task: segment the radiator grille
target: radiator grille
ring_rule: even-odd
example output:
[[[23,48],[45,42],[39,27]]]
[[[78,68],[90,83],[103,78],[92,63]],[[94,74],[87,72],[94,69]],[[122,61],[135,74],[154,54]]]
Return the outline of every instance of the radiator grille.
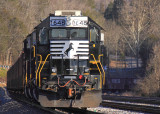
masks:
[[[74,41],[76,40],[72,41],[59,41],[51,40],[50,43],[50,52],[52,59],[62,59],[62,55],[63,55],[63,59],[78,59],[78,55],[79,55],[79,59],[89,59],[89,41]]]

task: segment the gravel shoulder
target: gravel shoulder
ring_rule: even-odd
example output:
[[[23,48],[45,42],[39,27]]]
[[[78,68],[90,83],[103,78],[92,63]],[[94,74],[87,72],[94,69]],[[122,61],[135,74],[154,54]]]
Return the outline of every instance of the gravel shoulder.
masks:
[[[15,100],[10,97],[9,98],[9,94],[6,89],[5,84],[0,84],[0,114],[51,114],[49,113],[37,108],[35,108],[27,104],[20,102],[19,102]]]
[[[86,109],[94,112],[97,112],[105,114],[146,114],[144,113],[136,112],[124,110],[116,109],[108,107],[104,107],[100,106],[101,107],[93,108],[88,108]]]

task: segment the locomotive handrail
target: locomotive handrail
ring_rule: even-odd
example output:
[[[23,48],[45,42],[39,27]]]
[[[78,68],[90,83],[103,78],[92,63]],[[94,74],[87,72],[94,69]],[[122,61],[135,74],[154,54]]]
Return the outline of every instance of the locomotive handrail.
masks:
[[[30,81],[32,77],[32,74],[30,74]]]
[[[98,56],[98,60],[100,61],[100,57],[104,55],[102,54]]]
[[[35,46],[31,46],[33,47],[33,57],[35,57]]]
[[[46,57],[44,62],[39,72],[39,87],[41,87],[41,81],[40,78],[41,80],[41,75],[40,74],[43,68],[45,63],[46,63],[47,60],[50,55],[49,53]]]
[[[103,54],[102,54],[100,55],[99,54],[98,60],[99,58],[99,62],[103,72],[104,77],[103,75],[103,86],[105,83],[105,72],[101,63],[100,58],[100,56],[103,56]]]
[[[36,86],[37,84],[37,79],[38,75],[37,77],[38,73],[42,60],[42,56],[39,54],[36,55],[39,56],[40,56],[40,62],[38,66],[38,68],[36,72]]]
[[[84,86],[86,83],[86,79],[85,77],[85,82],[81,85],[76,81],[71,79],[71,80],[68,81],[65,85],[61,86],[59,83],[59,77],[58,80],[58,86],[60,87],[64,87],[68,85],[71,81],[74,81],[77,85],[82,86]]]
[[[28,62],[26,62],[26,86],[27,84],[27,80],[28,82],[27,75],[27,70]]]
[[[95,64],[96,64],[100,74],[100,88],[102,88],[102,74],[100,69],[95,58],[94,54],[90,54],[92,55],[95,62]]]

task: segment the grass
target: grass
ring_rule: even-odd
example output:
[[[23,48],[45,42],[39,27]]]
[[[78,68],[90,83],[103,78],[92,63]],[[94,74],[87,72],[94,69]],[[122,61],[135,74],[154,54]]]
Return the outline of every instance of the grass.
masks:
[[[5,69],[0,68],[0,78],[4,78],[3,79],[5,78],[7,74],[7,70]]]

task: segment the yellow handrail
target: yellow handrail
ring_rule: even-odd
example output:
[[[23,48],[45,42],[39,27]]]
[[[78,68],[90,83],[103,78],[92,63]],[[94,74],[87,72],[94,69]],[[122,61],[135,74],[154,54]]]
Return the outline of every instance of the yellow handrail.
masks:
[[[30,74],[30,81],[32,77],[32,74]]]
[[[31,46],[34,48],[33,55],[34,58],[35,56],[35,46]]]
[[[92,54],[90,55],[92,55],[95,62],[99,71],[100,75],[100,88],[102,88],[102,74],[100,69],[98,65],[94,55]]]
[[[39,75],[39,87],[41,87],[41,83],[40,85],[41,81],[40,83],[41,79],[40,81],[41,75],[40,74],[43,68],[45,63],[46,63],[47,60],[50,55],[49,53],[47,56],[48,57],[46,57],[44,62],[40,70]]]
[[[28,82],[27,76],[27,72],[28,62],[26,60],[26,86],[27,84],[27,80]]]
[[[37,84],[37,75],[42,61],[42,56],[39,54],[36,55],[39,56],[40,56],[40,62],[38,66],[38,68],[36,72],[36,86]]]
[[[100,61],[100,57],[104,55],[102,54],[98,56],[98,60]]]
[[[99,62],[103,72],[104,77],[103,75],[103,86],[105,83],[105,72],[101,63],[100,58],[100,56],[103,56],[103,54],[102,54],[100,55],[99,54],[98,60],[99,58]]]
[[[27,84],[27,70],[26,72],[26,86]]]

